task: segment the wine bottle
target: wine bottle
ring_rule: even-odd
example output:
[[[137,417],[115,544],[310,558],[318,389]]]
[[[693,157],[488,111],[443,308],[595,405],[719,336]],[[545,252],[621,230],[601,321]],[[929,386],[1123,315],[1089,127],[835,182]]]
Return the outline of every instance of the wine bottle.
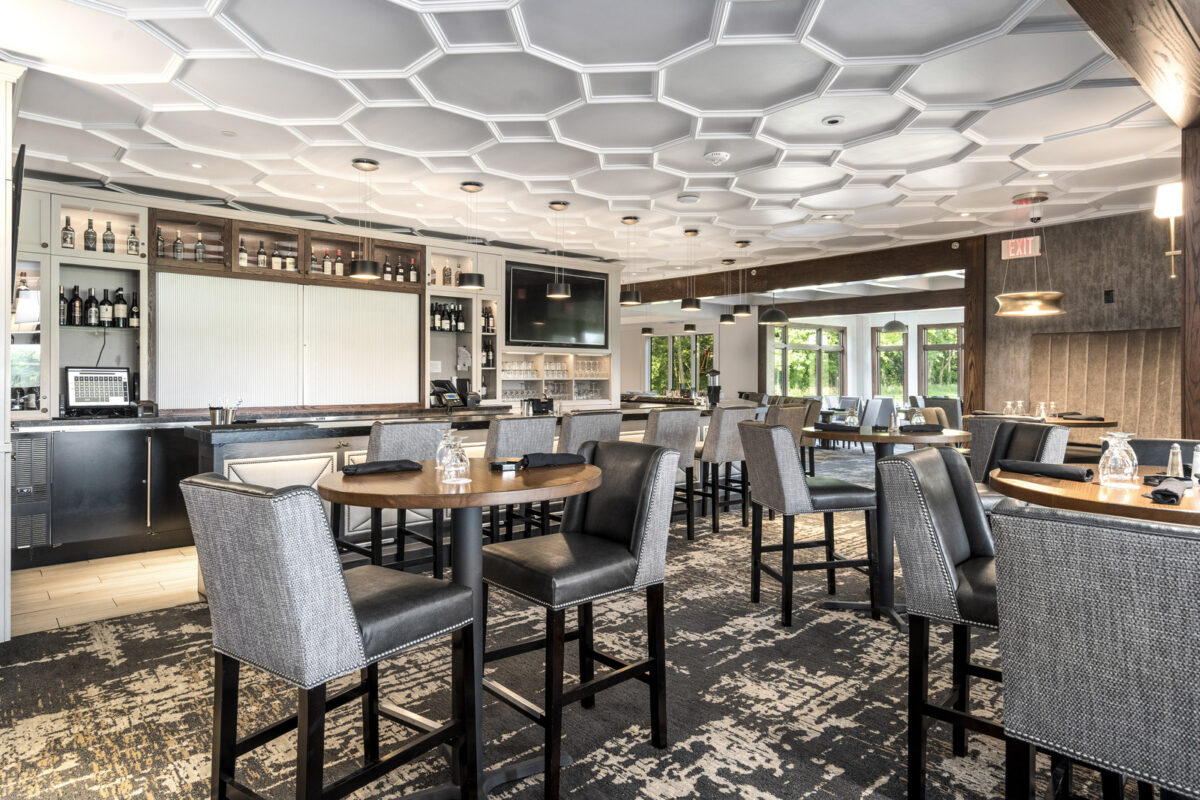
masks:
[[[333,268],[333,262],[328,247],[324,251],[324,255],[322,261],[322,265],[321,272],[324,274],[332,274]]]
[[[65,249],[75,249],[75,232],[71,225],[70,216],[65,217],[65,223],[60,233],[60,239],[61,247]]]
[[[72,326],[80,326],[84,325],[84,302],[80,295],[79,286],[75,285],[73,291],[73,295],[69,302],[68,320],[68,324]]]
[[[117,287],[112,309],[113,321],[113,326],[117,328],[125,328],[129,327],[128,313],[129,309],[122,287]]]
[[[132,295],[132,302],[129,308],[129,327],[134,328],[140,328],[140,308],[138,300],[138,294],[135,290]]]
[[[270,257],[270,268],[274,270],[279,270],[283,268],[282,258],[278,249],[277,244],[273,245],[273,250]]]
[[[432,322],[431,327],[432,330],[441,330],[441,325],[440,306],[437,304],[433,304],[431,308],[431,318]]]
[[[88,297],[84,304],[84,311],[85,325],[89,327],[96,327],[100,325],[100,313],[99,304],[95,297],[94,288],[89,288],[88,293]]]
[[[466,332],[466,323],[461,304],[459,303],[456,316],[457,322],[457,330],[460,332]]]
[[[165,258],[165,240],[163,236],[161,226],[156,229],[155,254],[157,258]]]
[[[415,263],[415,258],[410,258],[410,264],[408,278],[409,282],[415,283],[419,282],[418,272]]]
[[[256,265],[260,268],[268,268],[267,253],[265,249],[263,240],[260,240],[260,244],[256,256]]]
[[[442,316],[442,320],[443,330],[448,332],[453,330],[451,315],[452,314],[451,305],[447,304]]]
[[[339,248],[336,252],[336,257],[333,266],[334,274],[338,276],[344,276],[344,262],[342,256],[342,252]]]
[[[109,289],[104,289],[103,299],[99,304],[99,323],[101,327],[113,327],[114,306],[109,297]]]
[[[59,308],[59,325],[63,326],[67,324],[68,314],[68,308],[69,302],[64,292],[64,287],[60,284],[60,294],[58,302]]]
[[[389,256],[385,254],[385,258],[382,275],[382,280],[387,281],[393,281],[393,275]]]
[[[245,247],[244,242],[244,238],[239,239],[238,260],[237,262],[239,267],[248,267],[248,252]]]
[[[130,233],[126,241],[126,251],[128,255],[137,256],[140,254],[140,244],[136,232],[136,225],[131,225],[130,229]]]
[[[319,263],[315,254],[315,249],[310,249],[310,274],[320,273]]]
[[[453,275],[448,259],[444,260],[444,264],[442,272],[442,285],[447,286],[452,285]]]
[[[115,236],[112,231],[111,220],[106,223],[106,230],[102,236],[102,248],[104,253],[115,253]]]
[[[205,261],[206,253],[206,247],[202,240],[202,234],[197,233],[197,238],[194,250],[194,261],[201,262]]]
[[[183,260],[184,256],[184,245],[181,236],[181,231],[177,230],[177,236],[173,243],[172,250],[174,260]]]
[[[288,271],[297,271],[296,254],[290,251],[285,251],[284,264],[284,269]]]
[[[84,232],[84,251],[96,251],[97,239],[97,235],[93,226],[93,220],[89,218],[87,227]]]

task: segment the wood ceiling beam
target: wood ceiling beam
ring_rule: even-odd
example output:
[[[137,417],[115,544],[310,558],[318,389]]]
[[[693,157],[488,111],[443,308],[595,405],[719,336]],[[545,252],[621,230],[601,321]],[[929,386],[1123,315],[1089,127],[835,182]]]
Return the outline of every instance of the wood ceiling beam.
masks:
[[[791,318],[821,317],[856,314],[898,312],[963,306],[966,298],[965,290],[961,288],[956,289],[923,291],[796,302],[778,303],[777,307],[782,310]]]

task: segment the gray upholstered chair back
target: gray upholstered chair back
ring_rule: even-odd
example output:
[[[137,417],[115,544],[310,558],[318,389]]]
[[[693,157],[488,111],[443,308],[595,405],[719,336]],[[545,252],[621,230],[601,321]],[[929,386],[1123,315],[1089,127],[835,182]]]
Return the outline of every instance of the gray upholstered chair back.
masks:
[[[719,464],[744,461],[742,445],[737,426],[739,422],[753,420],[755,415],[755,408],[731,408],[719,406],[713,410],[700,458],[702,462]],[[788,407],[781,405],[780,410]]]
[[[791,432],[782,425],[773,426],[758,422],[741,422],[738,426],[753,495],[753,501],[785,515],[813,513],[813,506],[798,448]]]
[[[909,612],[958,624],[968,621],[960,614],[956,597],[958,585],[955,567],[970,558],[995,556],[992,537],[980,498],[963,457],[953,448],[932,447],[879,459],[877,469],[891,522],[902,567]]]
[[[963,422],[962,403],[960,398],[954,397],[943,397],[923,396],[924,408],[930,408],[935,407],[944,410],[950,428],[962,430]]]
[[[1200,596],[1200,529],[1056,510],[1004,501],[991,515],[997,550],[996,566],[1006,734],[1184,795],[1200,798],[1200,760],[1196,756],[1200,687],[1195,674],[1200,658],[1200,638],[1197,634],[1196,598]]]
[[[605,476],[602,485],[588,493],[567,498],[563,510],[561,533],[580,533],[604,538],[627,545],[638,561],[635,588],[661,583],[664,579],[666,550],[679,453],[669,448],[639,443],[615,441],[587,442],[579,452],[588,462],[599,467]]]
[[[860,417],[860,425],[865,426],[884,424],[888,422],[880,422],[879,419],[881,415],[883,406],[883,398],[871,398],[866,401],[864,409]]]
[[[981,483],[985,481],[988,472],[987,468],[988,460],[996,433],[1002,423],[1012,419],[998,415],[974,415],[969,419],[965,420],[966,430],[971,434],[970,449],[972,457],[970,466],[974,481]]]
[[[503,417],[492,420],[489,425],[484,454],[484,458],[516,458],[532,453],[548,453],[554,450],[554,438],[557,422],[556,417],[547,415],[528,417]]]
[[[769,426],[782,425],[790,431],[798,447],[803,437],[802,431],[808,416],[808,407],[794,406],[771,406],[767,410],[764,421]]]
[[[909,408],[924,408],[925,406],[924,397],[919,395],[909,395]]]
[[[821,407],[820,402],[816,400],[812,400],[805,408],[805,415],[803,421],[802,427],[812,427],[819,423]],[[816,445],[817,441],[814,437],[803,437],[799,440],[799,444],[807,447]]]
[[[1176,443],[1180,444],[1182,458],[1185,465],[1191,465],[1194,446],[1200,444],[1200,440],[1141,438],[1128,440],[1140,465],[1160,466],[1165,467],[1168,463],[1171,446]],[[1107,450],[1108,444],[1106,440],[1101,446],[1101,453]]]
[[[580,447],[587,441],[614,441],[620,439],[623,415],[620,410],[610,411],[578,411],[565,414],[561,419],[557,449],[558,453],[578,453]]]
[[[849,410],[860,411],[862,399],[856,396],[840,396],[839,401],[839,407],[844,410]]]
[[[375,422],[371,428],[366,457],[368,461],[409,459],[414,461],[429,460],[436,458],[438,446],[446,430],[450,428],[450,421],[398,422]]]
[[[1000,459],[1009,459],[1059,464],[1064,462],[1069,431],[1066,427],[1038,423],[1006,421],[1001,422],[994,435],[984,469],[984,480],[996,466]]]
[[[652,444],[678,451],[679,455],[678,469],[693,468],[695,459],[695,448],[699,430],[700,410],[691,408],[653,409],[649,411],[642,442],[646,444]]]
[[[251,663],[301,688],[310,688],[354,670],[365,662],[364,645],[321,500],[313,488],[297,486],[275,489],[228,481],[214,472],[185,479],[181,484],[210,607],[214,649],[240,661]]]

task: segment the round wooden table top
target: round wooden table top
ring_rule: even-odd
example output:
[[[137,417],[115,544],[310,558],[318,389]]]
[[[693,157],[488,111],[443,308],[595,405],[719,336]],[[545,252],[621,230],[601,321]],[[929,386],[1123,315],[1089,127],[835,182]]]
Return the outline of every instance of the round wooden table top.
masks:
[[[939,433],[908,433],[900,432],[893,434],[885,431],[879,432],[863,433],[859,431],[826,431],[811,427],[803,428],[804,435],[815,438],[834,441],[903,444],[956,444],[970,442],[971,434],[964,430],[946,429]]]
[[[558,499],[587,492],[600,486],[602,475],[598,467],[588,464],[536,468],[504,472],[491,470],[489,464],[492,459],[472,458],[469,462],[470,483],[451,484],[441,481],[434,460],[421,461],[423,470],[358,476],[348,476],[339,471],[326,476],[317,483],[317,491],[324,500],[341,504],[384,509],[437,508],[470,508],[527,503]]]
[[[1082,419],[1071,417],[1049,417],[1044,420],[1033,416],[1017,415],[1005,415],[1003,419],[1020,421],[1039,422],[1071,428],[1118,428],[1119,422],[1113,419],[1093,420]],[[970,419],[975,415],[964,415],[963,420]]]
[[[1154,487],[1144,485],[1130,488],[1101,487],[1098,475],[1093,482],[1076,482],[1007,472],[997,469],[991,472],[990,487],[1009,497],[1048,507],[1187,525],[1200,525],[1200,494],[1195,488],[1186,493],[1178,506],[1156,504],[1142,495],[1150,493]],[[1139,476],[1144,476],[1165,472],[1161,466],[1139,466]]]

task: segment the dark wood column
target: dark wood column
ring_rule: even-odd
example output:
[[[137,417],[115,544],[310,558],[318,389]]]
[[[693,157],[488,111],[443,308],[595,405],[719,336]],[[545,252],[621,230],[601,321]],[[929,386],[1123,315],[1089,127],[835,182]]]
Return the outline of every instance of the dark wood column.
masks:
[[[1182,374],[1181,379],[1181,433],[1184,438],[1200,439],[1200,126],[1185,128],[1182,133],[1183,223],[1177,234],[1183,241],[1176,244],[1183,250],[1183,267],[1179,274],[1182,307],[1180,337]]]
[[[960,364],[963,408],[965,412],[985,408],[985,377],[986,327],[989,314],[987,291],[986,260],[986,240],[983,236],[963,240],[962,246],[967,252],[968,263],[965,273],[964,300],[964,319],[962,363]]]

